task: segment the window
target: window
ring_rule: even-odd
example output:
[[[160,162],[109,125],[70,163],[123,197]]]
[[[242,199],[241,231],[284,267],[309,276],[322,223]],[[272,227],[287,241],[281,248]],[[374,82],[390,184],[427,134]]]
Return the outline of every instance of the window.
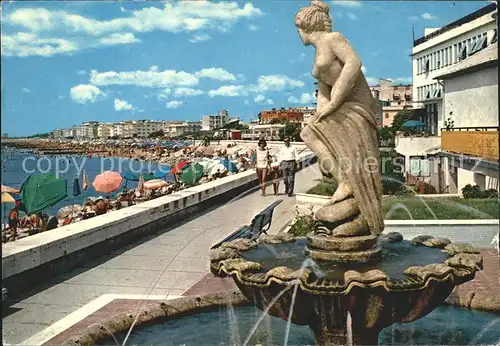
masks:
[[[476,40],[476,41],[469,53],[470,55],[474,54],[479,51],[487,47],[487,36],[485,33],[483,36]]]
[[[494,29],[494,32],[493,37],[490,43],[491,44],[496,43],[497,41],[497,29]]]
[[[453,63],[457,63],[458,55],[458,46],[456,43],[453,47]]]
[[[431,90],[428,90],[425,95],[425,99],[429,99],[431,96]]]
[[[466,44],[462,44],[460,48],[459,55],[459,61],[463,60],[467,58],[467,46]]]
[[[385,118],[388,119],[389,117],[389,113],[385,113]]]
[[[431,59],[427,58],[424,63],[424,72],[427,73],[429,72],[430,68],[430,60]]]

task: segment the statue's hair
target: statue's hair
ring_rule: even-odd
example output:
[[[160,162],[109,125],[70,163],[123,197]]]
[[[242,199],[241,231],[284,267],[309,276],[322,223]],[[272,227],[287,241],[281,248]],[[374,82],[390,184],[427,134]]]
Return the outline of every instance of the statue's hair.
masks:
[[[307,32],[324,31],[331,32],[332,28],[332,19],[329,13],[329,6],[325,2],[318,0],[312,0],[310,6],[302,8],[299,10],[295,17],[295,23],[297,27],[302,29]]]

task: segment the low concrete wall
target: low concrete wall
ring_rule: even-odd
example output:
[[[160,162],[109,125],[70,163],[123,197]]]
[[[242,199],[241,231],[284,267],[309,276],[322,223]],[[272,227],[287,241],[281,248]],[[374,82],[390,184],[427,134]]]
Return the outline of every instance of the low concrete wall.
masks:
[[[419,235],[430,235],[444,237],[449,239],[453,242],[462,243],[469,243],[474,246],[480,248],[492,248],[491,242],[494,236],[498,233],[499,229],[500,220],[496,219],[471,219],[469,220],[385,220],[385,226],[384,233],[393,232],[398,232],[402,234],[405,239],[411,239]],[[300,212],[306,213],[309,206],[312,206],[314,212],[329,201],[331,197],[308,194],[297,193],[296,196],[296,202]]]
[[[89,260],[119,248],[143,236],[182,221],[185,217],[227,202],[232,198],[238,197],[257,185],[257,179],[254,169],[187,189],[162,197],[96,217],[8,243],[2,245],[2,272],[3,286],[11,289],[16,288],[29,287],[29,282],[37,282],[69,270]],[[301,160],[310,161],[313,155],[309,151],[301,156]]]

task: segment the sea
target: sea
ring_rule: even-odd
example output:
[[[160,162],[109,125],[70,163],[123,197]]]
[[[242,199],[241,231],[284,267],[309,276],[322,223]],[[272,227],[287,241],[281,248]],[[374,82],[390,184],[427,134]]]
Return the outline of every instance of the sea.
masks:
[[[58,210],[65,206],[75,204],[82,204],[86,198],[91,197],[103,196],[106,194],[96,192],[92,186],[95,176],[107,170],[120,172],[145,173],[166,172],[170,171],[170,166],[158,164],[158,163],[125,158],[104,158],[81,156],[37,156],[29,150],[22,150],[2,147],[1,154],[1,184],[19,189],[23,183],[31,174],[44,173],[52,173],[67,180],[68,197],[52,207],[47,208],[44,212],[50,215],[56,215]],[[88,180],[89,188],[78,196],[73,196],[73,184],[76,176],[81,188],[83,181],[83,171],[84,169]],[[125,188],[135,188],[138,182],[124,180],[120,189],[110,194],[112,199]],[[3,215],[12,208],[13,203],[4,203],[1,208],[2,220],[7,216]],[[173,181],[173,176],[167,175],[165,179],[169,181]],[[13,195],[17,200],[20,196]]]

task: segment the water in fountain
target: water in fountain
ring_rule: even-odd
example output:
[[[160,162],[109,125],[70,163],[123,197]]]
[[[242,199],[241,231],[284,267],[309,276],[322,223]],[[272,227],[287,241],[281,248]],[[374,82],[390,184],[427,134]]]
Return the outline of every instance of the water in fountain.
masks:
[[[281,344],[286,332],[287,323],[279,318],[273,317],[263,313],[254,306],[245,307],[235,307],[233,316],[225,308],[221,308],[185,316],[181,318],[169,320],[159,323],[139,327],[131,334],[128,342],[132,345],[184,345],[188,346],[207,345],[242,345],[234,343],[228,325],[233,318],[241,335],[253,334],[251,329],[265,320],[264,325],[259,334],[252,335],[245,343],[249,345],[260,344],[264,345]],[[454,307],[450,306],[441,306],[421,319],[410,323],[396,324],[383,330],[379,336],[379,345],[490,345],[497,344],[500,339],[500,314]],[[288,345],[310,345],[314,343],[314,335],[307,326],[300,326],[292,324],[288,338]],[[112,339],[100,341],[97,345],[116,345]],[[449,325],[449,318],[453,313],[455,320],[453,325]],[[125,335],[118,335],[120,339]]]

